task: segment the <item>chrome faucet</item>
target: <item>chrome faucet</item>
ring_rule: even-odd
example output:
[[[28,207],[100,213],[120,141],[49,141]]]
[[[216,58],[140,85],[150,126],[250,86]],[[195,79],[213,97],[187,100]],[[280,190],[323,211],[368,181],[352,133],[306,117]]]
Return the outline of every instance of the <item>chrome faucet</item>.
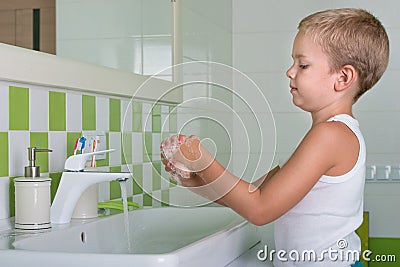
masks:
[[[76,205],[80,197],[85,190],[92,185],[97,183],[111,181],[123,181],[129,179],[132,175],[129,173],[93,172],[89,171],[84,171],[86,161],[90,159],[93,155],[115,151],[112,149],[110,150],[100,151],[76,155],[74,155],[68,158],[65,163],[65,170],[62,174],[61,180],[51,207],[50,214],[51,223],[56,224],[65,224],[70,222],[73,213]]]

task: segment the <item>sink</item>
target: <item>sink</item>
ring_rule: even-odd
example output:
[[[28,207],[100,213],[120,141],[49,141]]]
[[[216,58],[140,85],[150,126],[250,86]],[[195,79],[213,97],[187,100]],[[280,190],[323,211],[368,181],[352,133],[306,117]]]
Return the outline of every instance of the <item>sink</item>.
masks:
[[[260,241],[256,227],[250,224],[230,209],[223,207],[178,208],[169,207],[136,210],[129,212],[131,250],[128,252],[128,243],[124,226],[124,214],[119,214],[84,223],[74,223],[64,228],[53,228],[52,231],[18,239],[13,244],[14,250],[0,251],[0,257],[5,266],[99,266],[216,266],[225,266]]]

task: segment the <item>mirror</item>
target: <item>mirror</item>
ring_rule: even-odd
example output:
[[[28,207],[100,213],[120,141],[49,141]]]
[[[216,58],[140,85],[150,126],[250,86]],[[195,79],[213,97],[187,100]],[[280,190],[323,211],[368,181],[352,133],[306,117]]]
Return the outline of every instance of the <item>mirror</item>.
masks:
[[[172,37],[172,8],[171,1],[167,0],[82,0],[78,1],[64,0],[56,0],[56,46],[57,55],[103,66],[144,75],[152,75],[172,65],[171,51]],[[169,81],[172,77],[164,77]]]
[[[131,73],[147,76],[162,72],[156,78],[172,81],[172,72],[162,71],[169,68],[176,63],[194,61],[206,61],[219,62],[228,65],[232,65],[232,5],[231,0],[223,0],[219,1],[205,0],[200,2],[196,0],[117,0],[113,1],[101,0],[18,0],[14,1],[3,1],[3,4],[14,8],[22,3],[31,3],[31,9],[37,9],[38,4],[51,1],[55,4],[55,23],[56,55],[64,59],[72,59],[83,62],[95,65],[109,67],[119,71],[123,77]],[[124,94],[123,90],[115,92],[112,85],[108,80],[118,80],[119,78],[112,78],[108,77],[103,92],[108,92],[112,94]],[[173,23],[174,16],[172,12],[174,6],[180,6],[180,18],[177,23]],[[13,61],[15,72],[21,72],[22,59],[20,65]],[[94,88],[103,82],[99,81],[94,85],[81,84],[87,88]],[[13,80],[19,73],[12,76],[0,76],[5,79]],[[75,73],[69,72],[68,80],[76,77]],[[212,91],[205,87],[200,93],[205,93]],[[171,101],[181,103],[182,97]],[[40,27],[40,33],[45,32],[46,27]],[[209,69],[199,75],[209,75]],[[52,58],[47,57],[42,66]],[[191,91],[187,93],[191,96],[196,92]],[[73,70],[74,66],[68,66],[68,70]],[[8,71],[9,67],[5,64],[4,69]],[[64,87],[65,83],[60,83],[59,87]],[[66,88],[75,88],[73,84]],[[181,38],[175,40],[178,34]],[[47,66],[45,72],[51,67]],[[16,49],[17,54],[21,51]]]

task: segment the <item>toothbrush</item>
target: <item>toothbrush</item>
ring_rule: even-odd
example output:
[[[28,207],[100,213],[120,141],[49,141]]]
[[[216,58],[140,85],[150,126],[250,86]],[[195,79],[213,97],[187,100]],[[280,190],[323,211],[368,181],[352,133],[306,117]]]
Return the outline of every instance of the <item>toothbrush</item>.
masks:
[[[83,154],[83,151],[85,147],[86,138],[85,137],[81,137],[79,140],[79,142],[81,145],[79,151],[80,149],[80,154]]]
[[[75,156],[78,150],[78,146],[80,138],[77,138],[74,146],[74,151],[73,153]]]
[[[92,148],[92,152],[96,152],[97,146],[97,140],[95,140],[97,139],[93,140]],[[96,167],[95,155],[92,156],[92,157],[90,166],[92,167]]]

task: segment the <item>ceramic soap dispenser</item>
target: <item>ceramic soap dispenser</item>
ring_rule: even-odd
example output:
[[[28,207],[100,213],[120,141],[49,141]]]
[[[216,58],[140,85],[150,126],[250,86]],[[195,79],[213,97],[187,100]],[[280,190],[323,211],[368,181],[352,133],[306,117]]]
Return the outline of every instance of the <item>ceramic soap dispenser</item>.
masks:
[[[40,167],[36,165],[36,152],[53,152],[49,149],[39,149],[35,147],[28,147],[28,153],[29,165],[25,167],[25,177],[18,178],[14,179],[15,191],[15,228],[22,230],[39,230],[51,228],[50,219],[50,190],[51,178],[45,177],[40,177]]]

